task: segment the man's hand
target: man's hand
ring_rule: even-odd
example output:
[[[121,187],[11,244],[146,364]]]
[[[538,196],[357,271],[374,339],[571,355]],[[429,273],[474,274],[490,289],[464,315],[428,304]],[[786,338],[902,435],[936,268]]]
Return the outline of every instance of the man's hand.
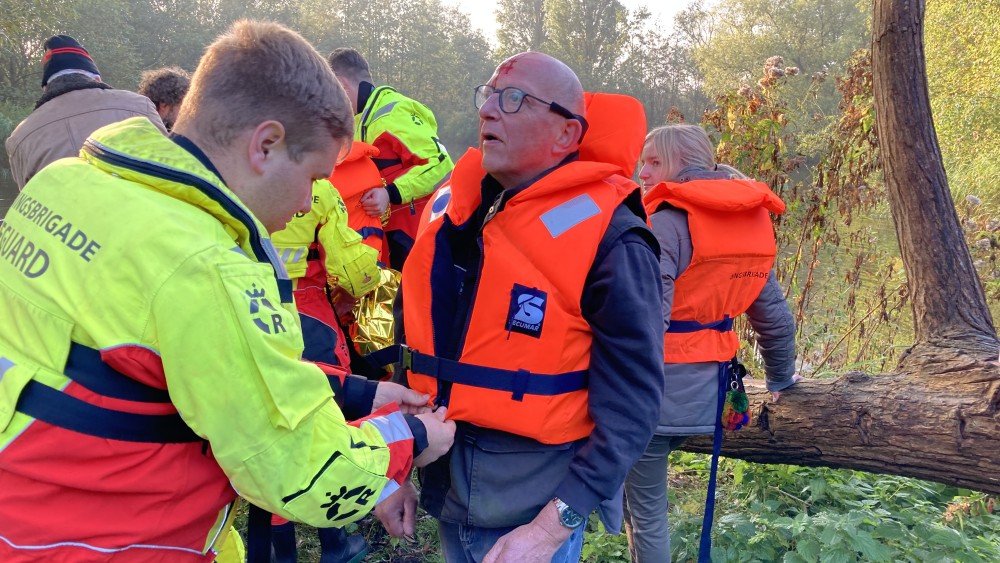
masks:
[[[377,386],[372,407],[372,412],[391,402],[396,402],[403,413],[416,415],[431,412],[431,408],[428,403],[429,399],[429,395],[423,394],[395,383],[389,382],[380,382]]]
[[[531,523],[519,527],[501,537],[484,558],[483,563],[547,563],[551,561],[554,554],[567,540],[574,531],[561,525],[557,511],[553,502],[548,502],[542,510]]]
[[[407,480],[403,486],[375,507],[374,513],[388,533],[394,537],[412,536],[415,532],[415,527],[418,493],[412,481]]]
[[[359,202],[366,214],[372,217],[379,217],[384,213],[390,202],[388,191],[383,186],[378,186],[370,189],[363,195]]]
[[[433,412],[418,414],[417,418],[424,424],[428,441],[428,445],[413,462],[415,467],[423,467],[436,460],[447,452],[452,446],[456,427],[454,421],[445,420],[447,409],[442,407]]]
[[[792,378],[792,386],[797,382],[803,378],[799,373],[795,373]],[[772,392],[772,402],[777,402],[780,396],[781,392]]]

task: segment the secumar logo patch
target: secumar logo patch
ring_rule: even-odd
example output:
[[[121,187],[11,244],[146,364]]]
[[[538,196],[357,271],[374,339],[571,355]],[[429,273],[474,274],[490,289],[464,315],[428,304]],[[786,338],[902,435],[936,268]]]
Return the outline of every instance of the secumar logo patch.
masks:
[[[511,293],[511,299],[505,329],[509,332],[516,332],[540,339],[547,300],[547,294],[539,289],[526,287],[519,284],[514,284]]]

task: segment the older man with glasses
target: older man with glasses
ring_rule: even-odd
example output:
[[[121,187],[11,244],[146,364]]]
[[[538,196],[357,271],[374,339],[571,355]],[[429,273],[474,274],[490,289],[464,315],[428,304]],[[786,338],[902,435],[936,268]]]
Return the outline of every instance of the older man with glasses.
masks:
[[[656,420],[663,383],[661,373],[663,322],[657,306],[660,290],[656,240],[645,225],[637,185],[621,175],[620,165],[580,160],[578,151],[588,129],[582,86],[572,69],[548,55],[529,51],[502,62],[487,84],[476,87],[474,101],[480,117],[480,148],[468,151],[455,167],[451,184],[436,193],[403,273],[401,335],[408,385],[427,394],[458,424],[451,455],[426,468],[421,503],[438,520],[446,561],[579,561],[585,521],[596,508],[609,531],[618,531],[621,523],[621,487],[626,474],[648,443]],[[633,123],[623,119],[622,128],[641,139],[644,134],[644,117]]]

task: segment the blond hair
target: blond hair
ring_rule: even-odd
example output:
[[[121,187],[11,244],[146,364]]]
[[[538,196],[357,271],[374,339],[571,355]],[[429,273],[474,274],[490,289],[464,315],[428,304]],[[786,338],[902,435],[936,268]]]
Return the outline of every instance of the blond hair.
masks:
[[[305,152],[317,150],[332,139],[346,141],[353,138],[353,114],[348,97],[325,61],[305,39],[277,23],[240,20],[208,47],[195,72],[178,120],[198,131],[203,138],[221,148],[228,147],[238,135],[270,119],[283,124],[290,156],[298,161]]]
[[[683,170],[687,168],[698,168],[704,170],[720,170],[729,174],[731,178],[748,178],[742,172],[730,166],[718,164],[715,155],[715,150],[705,130],[699,126],[688,124],[677,124],[655,128],[646,135],[644,147],[651,147],[661,163],[665,181],[676,181]]]

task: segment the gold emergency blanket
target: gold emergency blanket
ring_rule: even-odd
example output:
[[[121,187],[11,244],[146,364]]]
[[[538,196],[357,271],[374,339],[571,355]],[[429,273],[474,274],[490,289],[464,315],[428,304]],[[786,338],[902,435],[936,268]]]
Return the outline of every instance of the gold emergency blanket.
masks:
[[[394,344],[393,325],[393,303],[400,284],[401,273],[391,269],[385,268],[380,270],[380,283],[376,288],[359,299],[353,310],[356,321],[352,329],[352,337],[362,355],[368,354]]]

